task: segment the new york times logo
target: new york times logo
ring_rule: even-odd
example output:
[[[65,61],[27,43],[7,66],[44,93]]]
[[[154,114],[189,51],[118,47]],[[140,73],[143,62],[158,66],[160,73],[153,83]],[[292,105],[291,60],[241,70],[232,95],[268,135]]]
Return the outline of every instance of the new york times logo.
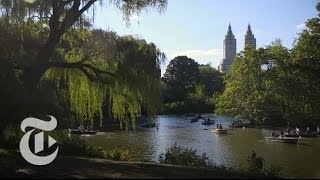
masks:
[[[25,160],[34,165],[46,165],[50,163],[56,158],[58,151],[59,147],[57,147],[55,151],[51,154],[46,156],[41,156],[35,155],[38,153],[44,150],[44,131],[51,131],[55,129],[57,125],[57,121],[55,117],[49,115],[50,119],[50,121],[44,121],[36,118],[30,117],[23,120],[21,124],[21,130],[25,133],[27,133],[21,139],[19,148],[22,155]],[[35,134],[34,139],[34,154],[30,149],[29,140],[32,132],[33,132],[37,129],[41,130],[43,131],[42,132]],[[55,144],[56,140],[49,136],[48,137],[48,148]],[[28,127],[32,127],[32,129],[27,132],[26,131],[27,126]]]

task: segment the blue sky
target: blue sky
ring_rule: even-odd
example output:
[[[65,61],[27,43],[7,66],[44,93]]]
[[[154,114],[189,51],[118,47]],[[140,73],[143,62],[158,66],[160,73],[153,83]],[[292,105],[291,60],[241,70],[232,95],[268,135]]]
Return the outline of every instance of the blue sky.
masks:
[[[128,27],[122,17],[122,13],[118,10],[111,6],[96,9],[95,27],[114,31],[121,35],[134,35],[144,39],[148,42],[152,42],[164,52],[166,53],[168,60],[163,67],[165,69],[171,59],[179,55],[186,55],[201,64],[211,63],[212,67],[217,68],[223,56],[223,42],[230,21],[233,33],[237,40],[237,53],[244,49],[244,37],[249,21],[253,32],[257,40],[257,47],[263,47],[267,45],[276,38],[280,38],[283,42],[284,47],[291,48],[294,40],[304,27],[304,22],[308,19],[317,16],[316,5],[319,0],[216,0],[168,0],[168,5],[166,11],[160,14],[154,10],[149,10],[138,15],[131,16],[131,25]]]

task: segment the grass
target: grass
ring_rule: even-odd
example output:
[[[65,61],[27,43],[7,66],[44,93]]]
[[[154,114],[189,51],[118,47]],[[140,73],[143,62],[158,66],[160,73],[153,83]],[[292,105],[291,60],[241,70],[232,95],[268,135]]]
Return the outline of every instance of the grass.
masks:
[[[34,166],[29,164],[25,161],[17,150],[6,148],[0,150],[0,173],[2,178],[42,178],[104,178],[253,178],[277,178],[278,168],[265,168],[264,160],[255,154],[247,158],[251,169],[236,169],[223,166],[214,165],[204,153],[202,156],[196,154],[196,150],[188,149],[175,145],[168,149],[166,153],[160,155],[159,159],[160,164],[148,162],[132,161],[132,156],[130,151],[125,149],[117,148],[109,152],[103,151],[101,147],[91,146],[77,136],[66,136],[64,132],[57,136],[59,144],[59,154],[55,161],[46,166]]]
[[[2,178],[81,178],[149,178],[188,178],[186,179],[195,178],[209,179],[216,178],[255,178],[247,174],[227,171],[222,168],[204,168],[190,167],[168,164],[159,164],[143,162],[136,162],[116,161],[104,159],[94,158],[58,156],[57,159],[47,166],[34,166],[26,163],[20,155],[11,151],[1,150],[0,152],[5,152],[5,158],[3,158],[3,153],[0,154],[0,170]],[[2,165],[6,163],[6,167]]]

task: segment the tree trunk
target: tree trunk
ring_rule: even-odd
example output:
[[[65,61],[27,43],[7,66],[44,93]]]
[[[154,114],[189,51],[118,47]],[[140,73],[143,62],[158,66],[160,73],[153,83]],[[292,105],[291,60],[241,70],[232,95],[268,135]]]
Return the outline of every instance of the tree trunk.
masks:
[[[27,91],[34,92],[32,91],[36,88],[40,81],[42,77],[48,68],[50,58],[52,55],[54,51],[54,49],[59,40],[61,36],[62,35],[58,35],[50,34],[50,35],[46,44],[39,52],[36,61],[36,63],[26,70],[24,80],[25,86],[27,89]]]

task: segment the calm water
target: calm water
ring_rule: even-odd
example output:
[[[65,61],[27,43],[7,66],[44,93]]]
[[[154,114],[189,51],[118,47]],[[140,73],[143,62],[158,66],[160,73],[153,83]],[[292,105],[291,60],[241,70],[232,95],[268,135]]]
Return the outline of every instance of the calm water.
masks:
[[[215,124],[208,126],[202,125],[203,119],[191,124],[184,116],[158,116],[159,128],[152,128],[144,130],[111,132],[99,133],[95,136],[90,136],[82,137],[88,140],[91,144],[98,145],[107,150],[120,146],[129,148],[134,152],[136,157],[157,161],[161,153],[165,153],[167,149],[176,143],[181,146],[189,148],[196,149],[198,154],[206,153],[208,157],[212,159],[215,164],[223,164],[232,167],[243,167],[247,166],[247,157],[251,155],[252,150],[256,151],[258,155],[263,157],[268,165],[278,165],[284,168],[285,172],[295,178],[320,178],[320,138],[300,138],[298,144],[287,144],[275,142],[270,142],[265,140],[265,136],[270,136],[272,130],[250,128],[229,130],[228,134],[220,135],[213,133],[210,129],[215,128],[217,123],[221,124],[226,128],[233,120],[225,117],[214,117]]]

